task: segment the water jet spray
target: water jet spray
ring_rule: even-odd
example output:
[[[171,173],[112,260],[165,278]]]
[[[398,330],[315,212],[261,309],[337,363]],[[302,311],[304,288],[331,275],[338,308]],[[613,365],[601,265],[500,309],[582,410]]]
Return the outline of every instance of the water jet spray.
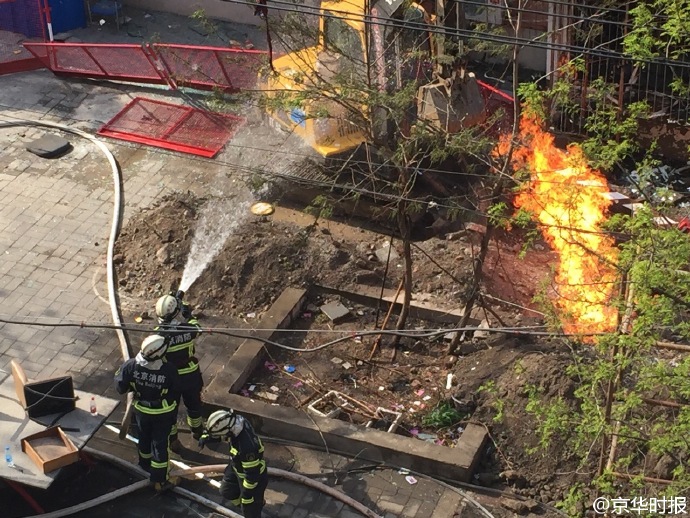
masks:
[[[234,197],[213,199],[204,207],[193,238],[190,251],[181,280],[176,289],[186,293],[191,286],[222,249],[229,236],[247,219],[249,213],[248,209],[253,200],[238,201]]]

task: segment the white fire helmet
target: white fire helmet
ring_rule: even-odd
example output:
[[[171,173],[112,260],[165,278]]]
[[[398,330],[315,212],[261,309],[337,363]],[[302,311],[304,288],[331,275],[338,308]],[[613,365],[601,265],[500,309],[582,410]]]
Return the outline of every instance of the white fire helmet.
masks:
[[[229,435],[237,437],[244,427],[244,418],[234,413],[234,411],[230,409],[231,410],[219,410],[211,414],[208,419],[206,425],[206,431],[210,436],[217,437],[221,437]]]
[[[155,308],[157,317],[162,320],[166,320],[171,318],[177,313],[178,309],[178,301],[174,296],[170,295],[166,295],[159,298],[156,304]]]
[[[155,360],[163,357],[167,349],[167,344],[164,337],[160,335],[155,334],[147,337],[143,340],[141,347],[141,352],[143,357],[148,360]]]

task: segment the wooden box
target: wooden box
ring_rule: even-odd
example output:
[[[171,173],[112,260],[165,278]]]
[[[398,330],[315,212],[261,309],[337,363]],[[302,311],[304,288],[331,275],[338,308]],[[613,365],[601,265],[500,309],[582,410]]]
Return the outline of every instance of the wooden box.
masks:
[[[45,430],[28,436],[21,439],[21,443],[22,449],[41,470],[45,474],[70,464],[77,462],[79,459],[79,452],[72,442],[59,427],[53,427]]]

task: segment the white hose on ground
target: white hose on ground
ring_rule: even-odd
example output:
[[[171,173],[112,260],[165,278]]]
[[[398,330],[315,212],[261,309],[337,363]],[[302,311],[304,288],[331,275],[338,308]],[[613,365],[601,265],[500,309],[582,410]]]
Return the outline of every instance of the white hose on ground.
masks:
[[[268,467],[268,474],[302,484],[318,490],[342,502],[356,510],[360,513],[369,518],[383,518],[367,507],[341,492],[322,483],[299,474],[290,472],[276,468]],[[200,466],[187,469],[173,471],[170,476],[182,476],[200,473],[217,473],[225,470],[227,464],[212,465]]]
[[[187,498],[195,501],[207,507],[217,513],[230,518],[243,518],[241,515],[211,500],[179,487],[175,487],[173,491]],[[84,451],[102,459],[109,461],[137,475],[148,477],[148,473],[139,467],[114,455],[97,450],[89,447],[85,447]]]
[[[321,491],[339,500],[355,509],[368,518],[383,518],[355,500],[341,492],[330,487],[301,475],[270,467],[268,467],[268,474],[272,476],[282,477],[292,481],[304,484]],[[170,472],[171,477],[178,476],[195,475],[211,473],[223,472],[228,464],[213,465],[194,467],[189,467],[176,461],[171,460],[172,463],[185,466],[184,468]],[[105,458],[111,459],[115,462],[119,462],[120,458],[114,458],[108,454],[98,453]],[[107,428],[116,433],[120,433],[118,429],[111,425],[106,425]],[[127,435],[127,439],[136,443],[137,438]],[[217,481],[209,481],[216,487],[218,487]],[[144,473],[142,469],[139,473]]]
[[[119,231],[120,221],[121,189],[121,175],[116,160],[105,144],[92,135],[81,130],[57,123],[45,121],[16,119],[18,120],[0,120],[0,128],[23,126],[39,126],[56,129],[83,137],[96,145],[105,156],[112,170],[114,189],[114,208],[107,253],[107,277],[109,301],[114,325],[118,326],[122,325],[116,302],[113,260],[115,242]],[[129,348],[124,333],[121,329],[116,329],[124,361],[130,358]]]

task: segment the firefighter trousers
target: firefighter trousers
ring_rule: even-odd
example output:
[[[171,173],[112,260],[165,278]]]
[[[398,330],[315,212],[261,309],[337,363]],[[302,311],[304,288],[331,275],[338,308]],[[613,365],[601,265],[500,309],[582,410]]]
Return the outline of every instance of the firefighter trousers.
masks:
[[[267,471],[261,474],[257,487],[249,492],[242,487],[242,482],[237,476],[232,469],[226,469],[223,479],[221,483],[220,492],[223,497],[231,501],[233,505],[241,506],[244,518],[261,518],[261,513],[265,504],[264,495],[268,482],[268,475]],[[245,501],[250,500],[250,502]]]
[[[139,432],[138,443],[139,465],[150,474],[150,482],[164,482],[168,479],[169,457],[169,441],[176,415],[176,411],[154,415],[144,413],[135,409],[135,419]]]
[[[200,432],[203,427],[201,393],[203,389],[203,379],[200,371],[198,368],[195,372],[181,375],[181,399],[184,403],[187,413],[186,421],[188,426],[193,430],[197,430]],[[177,436],[177,417],[172,431],[173,441]],[[181,407],[179,399],[177,409]]]

